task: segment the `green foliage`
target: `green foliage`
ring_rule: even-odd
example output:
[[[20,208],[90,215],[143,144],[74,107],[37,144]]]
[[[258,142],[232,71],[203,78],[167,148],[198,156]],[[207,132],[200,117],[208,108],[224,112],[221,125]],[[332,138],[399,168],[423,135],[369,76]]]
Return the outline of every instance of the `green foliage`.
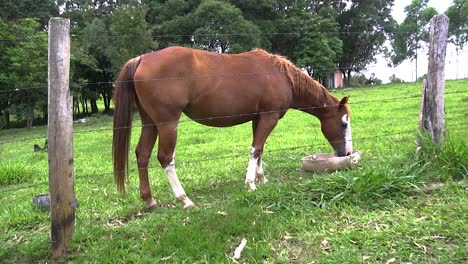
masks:
[[[8,185],[29,182],[32,177],[33,177],[33,173],[27,163],[21,162],[22,163],[9,161],[0,163],[0,185]]]
[[[8,110],[15,114],[18,119],[23,120],[28,120],[28,127],[32,126],[32,121],[35,116],[35,111],[46,109],[47,103],[47,91],[46,87],[47,79],[47,35],[44,31],[40,30],[40,25],[38,21],[34,19],[23,19],[11,26],[10,31],[16,40],[13,44],[6,48],[5,53],[8,63],[7,69],[8,73],[3,82],[8,85],[6,90],[11,90],[17,87],[43,87],[42,89],[20,90],[2,94],[0,96],[9,96],[3,100],[7,100]]]
[[[71,61],[72,77],[71,81],[72,91],[75,96],[75,106],[78,110],[81,104],[82,113],[88,113],[88,100],[91,105],[91,112],[94,113],[98,112],[96,100],[102,97],[104,104],[104,112],[110,112],[110,106],[112,94],[112,85],[110,84],[115,78],[123,64],[129,59],[154,49],[157,44],[152,38],[151,34],[151,30],[145,19],[146,13],[146,9],[133,3],[126,4],[119,2],[120,6],[112,6],[112,16],[93,17],[92,15],[88,18],[86,14],[82,14],[83,26],[74,28],[74,33],[80,36],[73,44]],[[105,12],[110,6],[105,7],[101,6],[97,8],[88,6],[90,12]],[[68,12],[66,15],[70,17],[75,17],[78,15],[74,12]],[[86,8],[85,3],[81,3],[80,8]],[[89,85],[83,85],[83,83],[93,83]],[[98,11],[100,8],[104,8],[105,10]]]
[[[394,73],[391,77],[390,75],[389,81],[390,79],[390,83],[400,83],[404,82],[403,80],[395,76],[395,74]]]
[[[240,10],[229,3],[213,0],[208,0],[202,2],[194,11],[192,17],[192,22],[195,27],[194,35],[196,38],[197,46],[207,50],[213,51],[237,53],[250,50],[253,48],[258,47],[260,31],[253,23],[244,19]]]
[[[432,7],[427,7],[428,1],[430,0],[413,0],[410,5],[406,6],[405,9],[406,17],[404,21],[397,27],[394,35],[393,50],[391,57],[393,65],[398,65],[406,59],[416,59],[417,55],[416,51],[422,47],[422,43],[429,43],[429,27],[430,19],[438,12]]]
[[[360,73],[356,74],[351,77],[351,87],[360,87],[370,85],[378,85],[382,84],[382,80],[376,78],[374,73],[371,74],[370,77],[366,77],[364,74]]]
[[[449,41],[455,45],[457,51],[462,50],[465,44],[468,40],[468,0],[453,0],[453,4],[447,9],[446,14],[449,18]]]
[[[212,0],[202,2],[192,10],[189,10],[189,4],[180,0],[172,0],[164,3],[161,7],[162,10],[171,10],[167,15],[168,19],[161,23],[161,26],[156,28],[156,34],[161,35],[176,35],[165,39],[160,42],[160,47],[165,47],[173,44],[188,46],[192,46],[211,51],[235,53],[250,50],[260,45],[260,37],[261,33],[257,26],[243,17],[242,13],[239,9],[227,2]],[[179,7],[175,8],[176,4]],[[164,13],[163,17],[167,16]]]
[[[423,74],[422,76],[418,77],[417,81],[420,82],[421,82],[425,79],[427,79],[427,73]]]
[[[340,38],[343,43],[343,51],[339,59],[339,65],[345,75],[344,81],[346,86],[350,86],[350,78],[351,72],[359,72],[365,69],[367,65],[375,61],[376,55],[385,51],[383,45],[386,40],[388,35],[393,32],[396,22],[391,16],[391,9],[393,1],[382,0],[374,1],[357,1],[350,1],[349,5],[343,5],[339,6],[337,21],[340,26]]]
[[[152,50],[156,46],[152,39],[148,26],[145,20],[145,11],[143,7],[131,8],[123,8],[123,7],[114,11],[113,15],[110,22],[110,26],[109,30],[112,36],[115,36],[115,39],[108,39],[108,44],[104,47],[113,66],[114,73],[117,74],[123,64],[129,59]]]
[[[10,22],[16,22],[22,19],[27,18],[37,18],[40,22],[41,26],[44,27],[47,25],[48,19],[50,17],[59,15],[59,6],[65,1],[61,0],[57,1],[51,0],[16,0],[14,1],[0,1],[0,18],[5,21]]]
[[[468,174],[468,146],[466,141],[462,137],[456,136],[455,137],[449,136],[441,146],[435,146],[428,134],[419,135],[419,140],[421,147],[418,153],[418,158],[422,164],[429,164],[430,169],[426,172],[431,176],[435,176],[437,180],[441,181],[454,180],[464,180]]]
[[[338,27],[337,23],[330,19],[324,18],[318,16],[311,19],[304,24],[304,29],[307,34],[303,34],[301,37],[293,55],[293,58],[297,63],[299,67],[310,67],[313,71],[311,75],[318,80],[326,80],[331,73],[335,72],[336,68],[336,63],[342,52],[342,42],[338,37]]]

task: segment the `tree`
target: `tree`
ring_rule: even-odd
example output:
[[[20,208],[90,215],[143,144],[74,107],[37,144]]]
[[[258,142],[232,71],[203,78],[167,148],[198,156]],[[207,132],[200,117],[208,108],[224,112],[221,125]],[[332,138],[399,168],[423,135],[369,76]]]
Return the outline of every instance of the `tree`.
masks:
[[[457,60],[457,79],[458,77],[458,57],[459,53],[464,47],[464,46],[468,40],[468,0],[453,0],[453,4],[447,9],[446,14],[449,18],[449,41],[455,45]]]
[[[9,59],[7,82],[17,87],[32,87],[35,89],[29,89],[13,91],[9,93],[9,109],[21,120],[27,120],[27,128],[32,127],[36,110],[42,111],[44,119],[46,117],[47,109],[47,70],[48,38],[46,32],[40,30],[40,24],[38,20],[32,19],[21,19],[17,23],[12,25],[11,29],[18,40],[15,45],[7,48],[6,53]],[[26,40],[20,38],[25,35],[30,37]]]
[[[216,51],[223,53],[227,52],[236,53],[248,50],[259,46],[259,41],[260,29],[251,22],[244,19],[240,10],[232,5],[227,3],[213,0],[206,0],[201,3],[193,13],[192,20],[196,28],[193,33],[197,39],[197,45],[207,50]]]
[[[154,49],[157,44],[153,41],[150,28],[145,19],[147,9],[136,1],[119,1],[117,5],[116,1],[97,1],[91,2],[84,0],[80,0],[68,3],[71,9],[65,15],[74,18],[73,33],[80,36],[72,45],[73,52],[77,52],[77,56],[72,55],[71,61],[72,67],[72,87],[75,98],[79,103],[75,102],[75,106],[82,106],[83,113],[88,113],[88,101],[91,106],[91,113],[97,112],[97,99],[102,98],[104,102],[104,112],[110,112],[110,106],[112,95],[112,83],[116,75],[125,61],[131,58]],[[96,14],[101,14],[97,18]]]
[[[395,76],[395,74],[393,74],[393,75],[389,77],[390,82],[393,83],[402,83],[405,82],[401,79]]]
[[[406,18],[401,24],[397,26],[394,36],[393,47],[393,53],[391,56],[392,62],[395,66],[407,59],[415,60],[416,64],[416,76],[417,74],[417,60],[418,52],[421,48],[423,42],[427,43],[429,40],[429,25],[430,19],[438,12],[432,7],[427,7],[428,1],[430,0],[413,0],[410,5],[405,7]]]
[[[5,1],[0,1],[0,16],[4,21],[8,23],[12,23],[25,18],[34,18],[39,21],[42,28],[43,28],[47,25],[49,17],[59,15],[59,5],[63,4],[63,0],[56,1],[54,0],[21,0],[9,1],[3,0]]]
[[[260,47],[270,51],[284,55],[289,55],[283,52],[273,46],[273,43],[288,37],[284,35],[278,38],[280,32],[286,25],[284,19],[287,17],[283,10],[291,10],[292,8],[286,8],[287,3],[281,3],[284,2],[289,2],[290,5],[298,4],[298,2],[305,2],[303,1],[289,1],[267,0],[230,0],[229,2],[241,10],[244,18],[257,26],[262,33],[259,37],[260,41]]]
[[[10,113],[9,109],[10,103],[10,99],[9,92],[12,88],[8,81],[8,67],[10,63],[7,53],[8,48],[12,46],[15,42],[13,41],[14,37],[10,31],[8,24],[4,22],[0,18],[0,116],[3,116],[3,122],[0,122],[0,128],[10,126]]]
[[[338,27],[337,23],[330,19],[325,19],[319,16],[310,17],[310,20],[304,27],[305,34],[302,34],[298,44],[293,55],[293,59],[297,62],[298,66],[306,68],[309,74],[324,84],[330,74],[336,71],[337,62],[342,53],[342,42],[338,36]]]
[[[154,27],[156,35],[161,37],[159,44],[159,48],[163,48],[172,45],[191,46],[212,51],[236,53],[248,50],[259,46],[260,42],[259,40],[261,33],[257,26],[243,17],[241,11],[234,6],[226,2],[214,0],[209,0],[203,1],[197,6],[193,6],[193,1],[173,0],[168,0],[166,3],[154,5],[160,7],[160,17],[167,19]]]
[[[343,73],[346,87],[350,85],[350,78],[351,72],[359,72],[365,69],[367,65],[375,61],[375,58],[378,53],[384,52],[384,43],[394,28],[396,23],[391,16],[391,8],[393,5],[393,0],[354,0],[348,1],[348,5],[343,5],[341,1],[331,1],[334,7],[338,9],[338,15],[337,20],[340,26],[340,38],[343,42],[343,52],[339,59],[339,66]]]

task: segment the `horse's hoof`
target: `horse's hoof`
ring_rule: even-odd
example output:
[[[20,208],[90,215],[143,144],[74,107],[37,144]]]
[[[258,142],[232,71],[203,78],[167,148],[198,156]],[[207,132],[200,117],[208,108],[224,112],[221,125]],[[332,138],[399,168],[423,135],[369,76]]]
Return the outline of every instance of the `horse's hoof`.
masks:
[[[254,191],[256,190],[256,186],[255,183],[251,182],[249,182],[247,183],[248,191]]]
[[[194,203],[190,201],[191,202],[189,202],[184,205],[184,209],[191,209],[196,207]]]
[[[147,203],[147,211],[152,211],[156,209],[158,207],[157,204],[154,200],[155,199],[151,199],[151,201],[148,205]]]
[[[268,182],[267,178],[266,178],[263,176],[259,177],[256,178],[257,183],[262,184],[266,184]]]
[[[154,204],[150,206],[145,209],[149,212],[150,212],[154,211],[158,206],[156,205],[158,204]]]

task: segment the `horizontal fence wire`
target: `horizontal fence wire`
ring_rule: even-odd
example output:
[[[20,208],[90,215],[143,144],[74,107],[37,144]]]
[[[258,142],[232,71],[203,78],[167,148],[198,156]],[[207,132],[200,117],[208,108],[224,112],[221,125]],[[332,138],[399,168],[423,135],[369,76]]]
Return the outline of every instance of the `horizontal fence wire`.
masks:
[[[178,80],[207,79],[205,78],[224,78],[243,77],[259,75],[269,75],[286,73],[289,71],[275,71],[273,72],[265,72],[231,73],[220,74],[206,75],[195,75],[176,77],[169,77],[140,80],[116,81],[107,81],[89,82],[85,82],[75,83],[76,86],[83,87],[90,86],[109,85],[113,85],[117,83],[140,82],[155,81]],[[0,94],[5,93],[9,93],[25,91],[39,89],[43,90],[48,89],[47,83],[42,85],[33,86],[27,87],[19,87],[15,88],[5,87],[0,87]],[[356,67],[338,67],[336,68],[316,68],[315,71],[321,71],[344,70],[354,70]],[[364,68],[367,70],[370,68],[377,68],[379,65],[369,65]]]
[[[177,164],[197,164],[215,161],[233,159],[249,156],[245,153],[241,153],[243,154],[238,154],[219,156],[211,158],[191,160],[187,160],[177,161]],[[410,130],[397,132],[395,133],[383,133],[375,135],[356,138],[352,140],[354,142],[363,140],[367,140],[377,138],[392,138],[396,136],[405,135],[416,134],[420,131],[413,129]],[[267,155],[271,153],[276,153],[286,151],[291,151],[308,148],[329,146],[330,142],[318,143],[320,144],[305,145],[283,148],[270,149],[265,150],[262,155]],[[42,182],[29,185],[16,187],[8,189],[0,190],[0,193],[4,193],[27,189],[30,189],[36,187],[45,186],[49,184],[48,180],[47,182]],[[78,180],[107,175],[113,175],[115,172],[106,172],[104,173],[94,173],[76,176],[75,175],[75,180]],[[148,166],[144,168],[128,169],[128,172],[134,172],[142,170],[155,169],[160,167],[158,166]],[[460,125],[451,126],[452,128],[456,128],[467,125],[465,124],[458,124]],[[79,167],[74,169],[74,171],[84,170]],[[452,129],[452,131],[461,131],[465,129]]]
[[[338,34],[347,35],[345,34],[366,35],[374,35],[374,32],[350,31],[329,31],[309,32],[305,32],[271,32],[249,33],[226,33],[204,34],[195,34],[191,33],[179,34],[155,34],[151,36],[154,39],[187,38],[191,38],[192,36],[196,39],[198,37],[202,38],[207,37],[211,37],[216,36],[220,37],[237,36],[303,36],[323,34],[327,34],[331,35]],[[124,34],[114,35],[83,34],[72,33],[70,36],[73,38],[94,37],[101,38],[108,38],[112,39],[121,38],[139,38],[140,36]],[[26,36],[7,38],[0,38],[0,41],[5,42],[14,42],[31,40],[36,35],[30,35]],[[413,31],[405,31],[403,32],[394,32],[394,34],[414,34],[418,32]]]
[[[231,115],[218,116],[202,118],[198,118],[182,120],[177,120],[157,123],[155,124],[148,124],[140,125],[128,126],[113,128],[112,127],[108,128],[90,129],[88,130],[74,131],[73,134],[77,134],[90,133],[104,131],[108,130],[109,131],[121,129],[158,126],[176,123],[180,124],[181,123],[196,122],[210,120],[233,118],[238,117],[260,115],[258,114],[280,113],[288,111],[290,109],[280,109],[278,110],[274,110],[259,112],[247,113]],[[352,106],[355,105],[379,102],[383,103],[392,102],[396,100],[412,99],[417,98],[421,98],[421,95],[411,95],[405,96],[395,97],[384,99],[366,100],[347,103]],[[42,139],[46,138],[46,136],[39,136],[37,137],[27,138],[4,141],[0,142],[0,145],[9,144],[27,141]],[[319,106],[299,108],[293,108],[296,110],[302,111],[309,110],[332,107],[338,105],[328,105],[326,106]],[[447,95],[468,93],[468,91],[461,90],[443,94]]]
[[[270,75],[287,73],[289,71],[273,71],[271,72],[257,72],[235,73],[214,74],[210,75],[191,75],[176,77],[169,77],[140,80],[114,81],[88,82],[83,82],[74,84],[81,87],[89,86],[108,85],[113,85],[117,83],[142,82],[156,81],[177,80],[193,80],[197,79],[218,78],[224,78],[243,77],[263,75]],[[0,88],[0,93],[8,93],[19,92],[27,90],[41,89],[43,90],[48,89],[48,84],[35,86],[27,87],[22,87],[14,88],[6,87]],[[337,70],[337,68],[317,68],[316,71],[331,70]],[[355,68],[349,67],[342,67],[341,70],[352,70]],[[375,65],[373,66],[369,66],[366,68],[371,68],[378,67]]]
[[[82,151],[86,151],[87,149],[88,148],[83,146],[77,147],[76,144],[74,150],[76,154]],[[385,118],[385,121],[388,122],[401,122],[401,118]],[[105,151],[109,151],[109,147],[107,146],[102,146],[98,148],[93,149],[95,150],[93,151],[97,151],[101,150]],[[451,121],[450,128],[451,128],[459,126],[459,124],[453,123]],[[98,131],[106,130],[104,131],[108,131],[111,129],[105,128]],[[458,116],[455,118],[460,118],[464,116],[462,115]],[[415,118],[414,122],[414,124],[417,124],[417,120]],[[305,126],[305,128],[314,128],[310,126],[309,126]],[[355,128],[354,126],[359,126],[355,124],[354,124],[353,128]],[[179,134],[180,137],[183,134]],[[414,116],[412,117],[416,118],[416,116]],[[109,143],[110,141],[112,139],[109,139]],[[208,129],[210,128],[206,126]],[[320,127],[316,127],[317,129]]]

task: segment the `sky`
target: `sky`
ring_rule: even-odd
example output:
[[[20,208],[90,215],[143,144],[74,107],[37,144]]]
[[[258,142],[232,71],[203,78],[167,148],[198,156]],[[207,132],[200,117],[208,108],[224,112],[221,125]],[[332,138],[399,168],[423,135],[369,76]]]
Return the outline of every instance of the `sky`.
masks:
[[[389,79],[394,73],[397,78],[403,79],[406,82],[413,82],[416,78],[416,72],[415,61],[406,60],[398,66],[394,68],[387,66],[388,61],[380,55],[377,58],[377,62],[368,66],[368,70],[363,73],[368,77],[373,73],[385,83],[389,83]],[[447,47],[445,66],[445,79],[453,79],[468,78],[468,44],[463,50],[459,52],[458,61],[458,75],[457,72],[457,58],[454,45],[449,43]],[[403,22],[406,16],[404,12],[404,7],[410,5],[411,0],[395,0],[392,12],[393,18],[399,23]],[[428,48],[418,51],[418,72],[417,76],[419,77],[426,73],[427,73],[428,63],[427,54]],[[428,5],[437,9],[438,13],[444,13],[453,2],[450,0],[430,0]]]

